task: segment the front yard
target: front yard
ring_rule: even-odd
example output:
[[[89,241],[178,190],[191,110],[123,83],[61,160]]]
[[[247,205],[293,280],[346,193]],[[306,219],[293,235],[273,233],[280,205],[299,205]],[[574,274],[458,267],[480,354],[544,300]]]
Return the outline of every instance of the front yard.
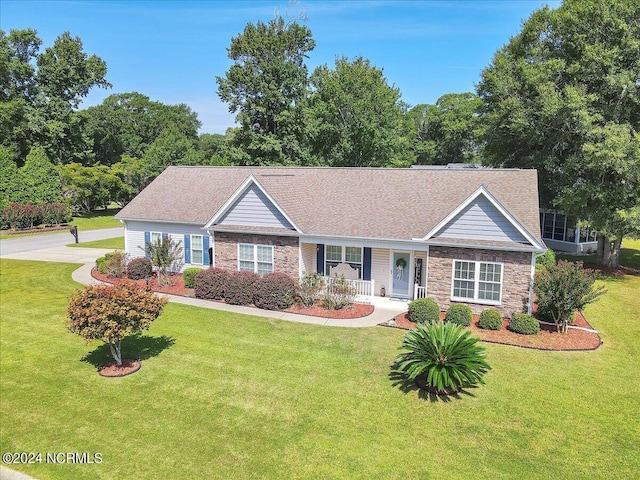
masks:
[[[350,329],[300,324],[170,304],[148,333],[123,340],[123,354],[143,359],[141,371],[120,379],[99,378],[95,369],[108,361],[107,350],[98,343],[87,345],[64,329],[66,301],[77,286],[69,276],[78,265],[2,260],[0,322],[0,452],[101,452],[101,464],[40,464],[11,466],[42,479],[155,478],[349,478],[419,479],[432,478],[632,478],[640,469],[640,427],[636,419],[640,406],[640,323],[636,319],[640,306],[640,275],[625,275],[604,280],[610,292],[584,312],[605,343],[592,352],[545,352],[484,343],[492,370],[485,377],[487,384],[458,399],[431,401],[412,388],[405,392],[390,376],[390,369],[405,332],[387,328]],[[640,241],[630,245],[640,250]]]

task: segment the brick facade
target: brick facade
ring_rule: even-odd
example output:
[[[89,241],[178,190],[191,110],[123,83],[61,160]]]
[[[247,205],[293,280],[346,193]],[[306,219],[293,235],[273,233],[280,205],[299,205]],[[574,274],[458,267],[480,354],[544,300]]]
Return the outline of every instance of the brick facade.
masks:
[[[274,271],[279,272],[283,272],[295,279],[299,278],[299,241],[297,237],[246,234],[219,232],[214,232],[214,248],[215,266],[221,268],[233,271],[237,271],[238,267],[238,243],[256,244],[263,245],[270,245],[274,247]]]
[[[523,252],[508,252],[488,250],[445,247],[430,247],[428,263],[428,289],[427,296],[437,301],[441,309],[445,310],[452,303],[451,298],[453,260],[459,260],[497,262],[503,263],[502,303],[497,306],[468,303],[475,315],[487,308],[495,308],[508,318],[513,314],[525,311],[528,301],[531,270],[531,253]]]

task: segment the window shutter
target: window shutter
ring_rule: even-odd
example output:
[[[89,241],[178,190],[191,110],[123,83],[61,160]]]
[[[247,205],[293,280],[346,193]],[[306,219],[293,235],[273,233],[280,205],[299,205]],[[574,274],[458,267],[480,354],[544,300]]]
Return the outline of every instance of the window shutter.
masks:
[[[209,253],[210,244],[209,241],[209,236],[207,235],[203,235],[203,261],[204,265],[211,265],[211,259]]]
[[[190,240],[190,235],[186,234],[184,236],[184,260],[186,264],[190,264],[191,262]]]
[[[169,234],[167,233],[162,233],[161,235],[163,240],[167,240],[169,238]]]
[[[319,273],[323,275],[325,274],[324,269],[325,244],[317,244],[316,250],[317,252],[317,273]]]
[[[144,248],[145,256],[146,258],[150,258],[150,254],[148,250],[147,245],[150,244],[150,232],[146,231],[144,233]]]
[[[372,249],[369,247],[364,247],[363,252],[363,280],[367,280],[367,281],[371,280],[371,271],[372,253]]]

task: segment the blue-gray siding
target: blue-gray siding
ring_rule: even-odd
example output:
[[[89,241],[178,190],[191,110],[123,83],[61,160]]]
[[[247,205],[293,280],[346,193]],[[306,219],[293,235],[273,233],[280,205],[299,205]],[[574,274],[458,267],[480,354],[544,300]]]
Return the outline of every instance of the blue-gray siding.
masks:
[[[293,227],[276,207],[256,185],[251,185],[234,203],[218,223],[221,225],[242,226],[263,227],[283,227],[289,229],[293,229]]]
[[[528,243],[526,239],[504,215],[485,197],[480,195],[433,236],[437,237],[474,240],[507,241],[521,242]]]

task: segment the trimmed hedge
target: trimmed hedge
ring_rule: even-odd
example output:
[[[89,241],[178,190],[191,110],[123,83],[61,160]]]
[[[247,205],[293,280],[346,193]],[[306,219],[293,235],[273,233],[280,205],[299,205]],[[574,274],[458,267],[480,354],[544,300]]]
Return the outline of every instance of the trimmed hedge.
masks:
[[[523,313],[519,313],[513,315],[510,320],[509,325],[509,330],[519,334],[528,335],[533,335],[539,333],[540,329],[540,325],[537,319],[527,314]]]
[[[502,316],[500,312],[494,309],[486,309],[481,312],[478,324],[480,328],[491,330],[500,330],[503,324],[503,320]]]
[[[96,267],[98,271],[102,274],[107,274],[107,264],[111,257],[113,256],[114,252],[108,252],[110,253],[106,253],[103,257],[96,258]]]
[[[142,257],[138,257],[140,258],[135,258],[130,261],[127,266],[127,275],[129,279],[136,280],[148,278],[152,275],[153,269],[152,262],[148,258]]]
[[[421,298],[413,301],[409,304],[408,311],[408,318],[411,322],[429,324],[434,324],[440,321],[440,308],[437,302],[430,298]]]
[[[445,322],[453,323],[462,326],[469,326],[472,321],[472,311],[469,305],[463,304],[452,304],[447,309],[445,318]]]
[[[198,298],[213,300],[221,300],[225,298],[225,291],[229,272],[220,268],[208,268],[197,273],[194,279],[195,296]]]
[[[183,272],[183,278],[184,284],[186,288],[194,288],[195,282],[195,276],[203,269],[196,267],[188,267]]]
[[[233,305],[248,305],[253,303],[256,287],[260,279],[259,275],[253,272],[247,271],[240,271],[236,272],[233,272],[228,275],[224,293],[224,297],[226,302]]]
[[[255,293],[253,298],[253,302],[256,307],[269,310],[280,310],[288,308],[295,302],[296,296],[296,283],[292,278],[284,273],[274,272],[265,275],[258,280],[255,286]]]

